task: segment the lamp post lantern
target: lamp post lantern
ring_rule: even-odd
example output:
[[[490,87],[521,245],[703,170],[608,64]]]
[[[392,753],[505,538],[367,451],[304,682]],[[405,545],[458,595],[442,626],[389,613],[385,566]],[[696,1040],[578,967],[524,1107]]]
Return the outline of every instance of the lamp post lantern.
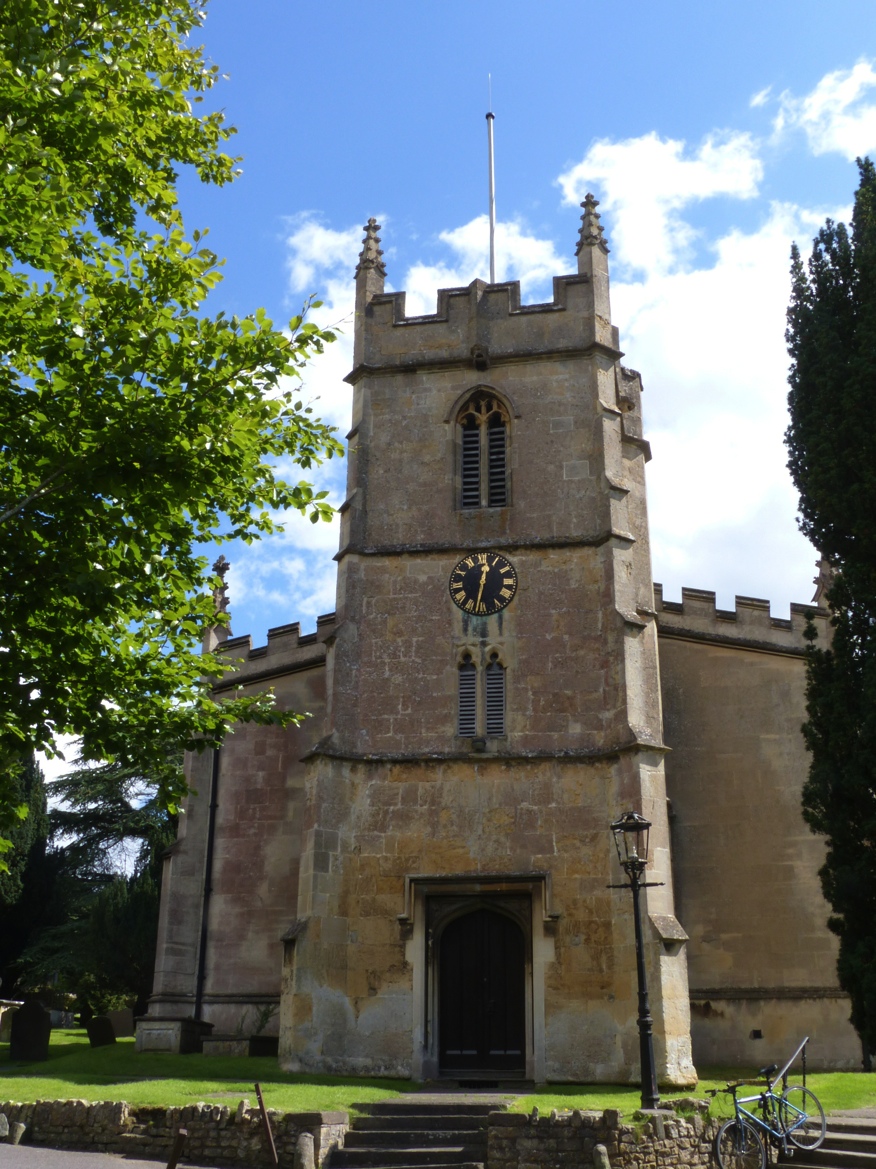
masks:
[[[629,810],[611,825],[620,864],[629,879],[629,884],[609,887],[631,889],[633,897],[638,994],[638,1025],[640,1041],[641,1107],[651,1109],[659,1107],[660,1101],[657,1083],[653,1046],[653,1022],[649,1004],[640,903],[640,890],[660,883],[650,883],[642,880],[647,864],[651,822],[638,813]]]

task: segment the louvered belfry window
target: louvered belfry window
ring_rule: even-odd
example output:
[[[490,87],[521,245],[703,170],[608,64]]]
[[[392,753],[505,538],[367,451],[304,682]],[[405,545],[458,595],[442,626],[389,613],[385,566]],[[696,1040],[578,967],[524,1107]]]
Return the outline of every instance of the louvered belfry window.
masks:
[[[461,478],[462,482],[462,508],[479,508],[481,504],[481,439],[480,428],[473,419],[468,419],[462,426],[462,440],[461,444],[462,458]]]
[[[492,414],[487,425],[488,465],[488,478],[487,487],[488,507],[502,507],[507,505],[506,424],[499,414]]]
[[[487,737],[499,737],[505,735],[505,669],[498,660],[498,655],[493,654],[490,662],[485,669],[485,691],[486,733]]]
[[[465,738],[472,738],[484,733],[487,738],[503,737],[506,733],[506,670],[499,660],[499,655],[493,652],[485,669],[479,669],[473,661],[471,654],[465,654],[458,668],[457,736]],[[482,684],[483,706],[479,711],[478,692]]]
[[[458,682],[458,736],[463,737],[475,737],[477,729],[477,670],[470,655],[466,655],[459,667]]]
[[[460,485],[460,505],[462,509],[470,509],[507,506],[509,501],[508,416],[504,406],[494,394],[481,390],[474,393],[459,413]]]

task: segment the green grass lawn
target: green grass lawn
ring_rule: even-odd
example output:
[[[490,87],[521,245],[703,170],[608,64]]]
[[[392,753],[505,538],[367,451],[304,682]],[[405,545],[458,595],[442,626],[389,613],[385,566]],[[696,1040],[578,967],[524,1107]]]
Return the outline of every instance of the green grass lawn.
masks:
[[[8,1044],[0,1044],[0,1100],[29,1101],[77,1098],[89,1101],[124,1100],[133,1105],[181,1105],[198,1102],[225,1104],[235,1108],[242,1097],[256,1104],[254,1082],[259,1080],[267,1107],[290,1111],[347,1111],[354,1103],[370,1103],[412,1089],[409,1081],[306,1076],[281,1072],[274,1058],[187,1056],[158,1053],[135,1053],[134,1039],[121,1039],[114,1045],[91,1049],[84,1030],[53,1030],[47,1062],[11,1064]]]
[[[513,1111],[530,1112],[534,1106],[544,1115],[555,1109],[601,1110],[613,1107],[628,1116],[640,1106],[640,1091],[638,1087],[602,1085],[546,1085],[530,1095],[516,1099],[511,1107]],[[876,1107],[876,1074],[838,1072],[834,1073],[815,1073],[807,1076],[806,1084],[820,1100],[825,1112],[871,1107]],[[666,1100],[688,1096],[707,1100],[706,1089],[724,1087],[728,1079],[754,1078],[754,1069],[722,1069],[703,1069],[697,1088],[693,1090],[667,1090],[661,1094]],[[709,1102],[713,1116],[729,1116],[733,1114],[732,1099],[727,1095],[719,1095]],[[789,1077],[789,1083],[802,1083],[799,1075]],[[753,1095],[757,1089],[752,1087],[741,1095]]]
[[[260,1081],[267,1107],[290,1111],[348,1111],[355,1103],[369,1103],[419,1088],[408,1081],[283,1074],[273,1058],[206,1057],[134,1052],[134,1039],[124,1039],[111,1046],[92,1049],[83,1030],[54,1030],[48,1059],[45,1063],[11,1064],[8,1045],[0,1045],[0,1099],[25,1102],[44,1099],[124,1100],[133,1105],[181,1105],[203,1101],[236,1107],[242,1097],[255,1104],[254,1081]],[[554,1110],[615,1108],[628,1117],[640,1106],[639,1088],[610,1085],[549,1085],[513,1101],[512,1110],[529,1113],[536,1105],[544,1116]],[[852,1073],[815,1073],[806,1080],[827,1111],[876,1106],[876,1074]],[[687,1095],[704,1098],[706,1088],[723,1086],[727,1079],[751,1075],[753,1070],[708,1069],[694,1092],[664,1092],[665,1099]],[[715,1115],[731,1115],[729,1096],[718,1096],[711,1109]]]

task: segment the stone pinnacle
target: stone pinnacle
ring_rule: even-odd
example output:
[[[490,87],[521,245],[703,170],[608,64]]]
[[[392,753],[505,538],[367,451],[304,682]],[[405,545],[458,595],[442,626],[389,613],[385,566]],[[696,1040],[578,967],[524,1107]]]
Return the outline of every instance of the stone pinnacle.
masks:
[[[365,235],[356,271],[357,275],[361,271],[372,269],[376,270],[380,275],[385,277],[386,271],[382,260],[383,252],[379,247],[380,239],[378,233],[380,226],[372,216],[364,227]]]
[[[578,244],[576,250],[576,255],[580,254],[585,246],[598,246],[607,254],[609,250],[605,241],[604,233],[600,221],[600,216],[596,209],[599,203],[591,193],[587,193],[584,201],[579,205],[584,209],[584,213],[581,217],[581,225]]]

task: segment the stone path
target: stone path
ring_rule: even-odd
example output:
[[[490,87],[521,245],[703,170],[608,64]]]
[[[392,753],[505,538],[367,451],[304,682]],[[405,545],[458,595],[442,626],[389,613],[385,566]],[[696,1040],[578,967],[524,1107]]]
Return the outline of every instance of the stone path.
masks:
[[[121,1155],[107,1153],[59,1150],[36,1146],[0,1144],[0,1166],[4,1169],[164,1169],[166,1161],[131,1159]],[[190,1160],[180,1161],[180,1169],[198,1169]],[[212,1169],[208,1165],[200,1169]]]
[[[3,1145],[0,1149],[0,1163],[4,1169],[155,1169],[159,1163],[154,1161],[130,1160],[124,1157],[111,1154],[89,1152],[57,1150],[36,1146],[13,1146]]]

